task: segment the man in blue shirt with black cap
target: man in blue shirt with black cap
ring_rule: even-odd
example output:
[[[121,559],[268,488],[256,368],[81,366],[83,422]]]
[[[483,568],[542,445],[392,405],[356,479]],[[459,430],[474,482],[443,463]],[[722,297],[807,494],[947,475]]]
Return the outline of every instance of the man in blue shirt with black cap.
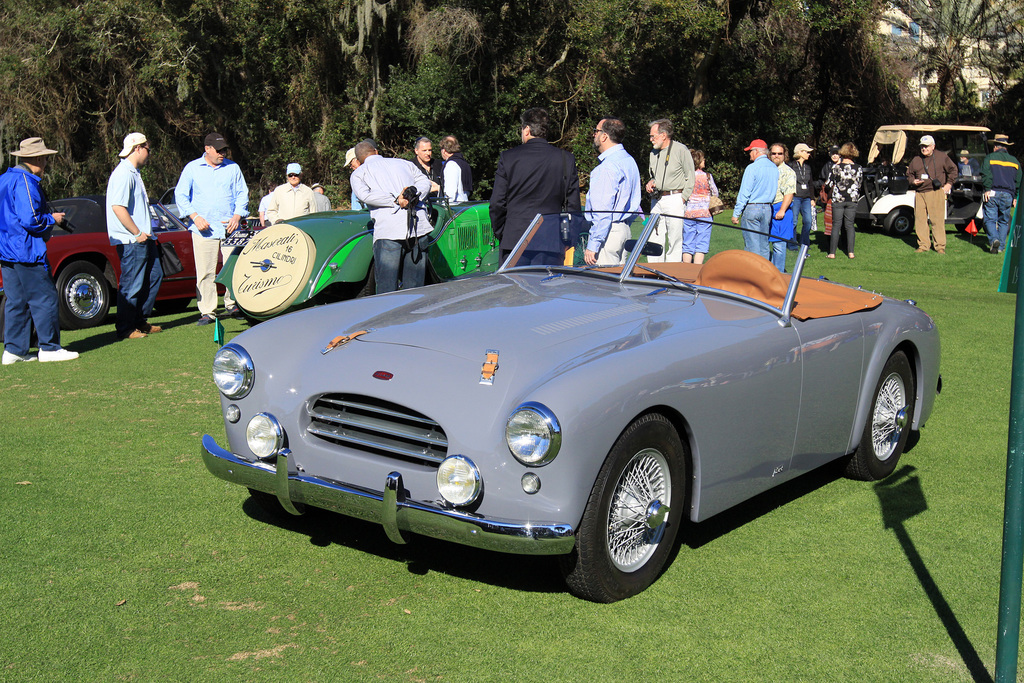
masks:
[[[197,325],[213,323],[218,298],[215,279],[218,251],[225,261],[234,248],[221,246],[221,241],[238,227],[241,218],[248,215],[248,188],[238,165],[225,157],[229,149],[226,139],[219,133],[210,133],[205,139],[203,156],[187,164],[183,170],[175,189],[175,201],[182,215],[190,217],[197,282],[197,303],[200,315]],[[240,316],[240,311],[226,291],[224,301],[227,316]]]

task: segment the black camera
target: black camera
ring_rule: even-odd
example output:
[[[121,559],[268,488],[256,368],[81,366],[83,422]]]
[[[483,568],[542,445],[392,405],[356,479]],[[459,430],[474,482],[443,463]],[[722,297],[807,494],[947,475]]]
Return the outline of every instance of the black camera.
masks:
[[[401,197],[407,200],[411,206],[415,206],[419,199],[419,194],[417,190],[414,186],[408,186],[402,191]]]
[[[942,184],[939,179],[933,178],[932,179],[932,183],[933,189],[938,189],[942,187]]]

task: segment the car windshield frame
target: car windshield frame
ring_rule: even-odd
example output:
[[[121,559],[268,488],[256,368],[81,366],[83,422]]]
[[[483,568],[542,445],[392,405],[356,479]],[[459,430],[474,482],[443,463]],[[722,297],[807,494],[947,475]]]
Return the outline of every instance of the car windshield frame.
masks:
[[[539,270],[547,273],[550,278],[574,274],[611,280],[624,284],[639,284],[651,287],[654,291],[671,288],[690,292],[697,296],[704,292],[710,292],[754,306],[777,315],[782,326],[792,325],[792,312],[808,249],[807,245],[799,244],[799,250],[781,307],[735,292],[682,281],[658,269],[658,263],[640,263],[641,255],[661,255],[660,245],[649,245],[650,239],[661,222],[662,217],[683,218],[668,214],[638,214],[630,224],[632,235],[637,233],[637,221],[642,226],[635,240],[627,240],[627,246],[632,246],[621,265],[605,266],[579,264],[579,256],[576,251],[586,247],[579,234],[580,229],[586,230],[594,216],[603,213],[621,217],[621,212],[604,212],[587,211],[537,214],[513,249],[500,265],[497,274],[506,274]],[[661,276],[654,278],[636,274],[637,268]],[[577,263],[564,263],[569,256],[568,244],[574,244],[572,258]],[[715,223],[716,226],[742,230],[746,229]],[[541,244],[541,249],[529,250],[530,244]],[[562,249],[560,263],[555,249]],[[537,258],[530,254],[540,254],[542,258]]]

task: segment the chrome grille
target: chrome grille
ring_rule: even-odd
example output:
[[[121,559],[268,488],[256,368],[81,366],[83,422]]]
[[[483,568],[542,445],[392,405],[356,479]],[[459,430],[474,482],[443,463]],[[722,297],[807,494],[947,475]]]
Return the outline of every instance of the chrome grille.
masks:
[[[326,394],[317,399],[309,410],[311,422],[306,431],[312,436],[359,450],[394,457],[435,464],[439,463],[446,457],[448,443],[445,433],[436,422],[425,416],[398,405],[368,397],[339,394]]]

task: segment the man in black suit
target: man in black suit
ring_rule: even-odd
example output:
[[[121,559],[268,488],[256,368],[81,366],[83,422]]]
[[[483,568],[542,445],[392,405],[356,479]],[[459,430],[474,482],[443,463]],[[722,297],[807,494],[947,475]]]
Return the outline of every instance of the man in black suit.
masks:
[[[508,256],[537,214],[558,214],[562,211],[581,211],[579,180],[575,157],[571,152],[561,150],[547,142],[550,120],[548,112],[542,108],[530,108],[521,115],[521,137],[523,144],[502,153],[499,159],[489,209],[492,229],[499,240],[503,259]]]

